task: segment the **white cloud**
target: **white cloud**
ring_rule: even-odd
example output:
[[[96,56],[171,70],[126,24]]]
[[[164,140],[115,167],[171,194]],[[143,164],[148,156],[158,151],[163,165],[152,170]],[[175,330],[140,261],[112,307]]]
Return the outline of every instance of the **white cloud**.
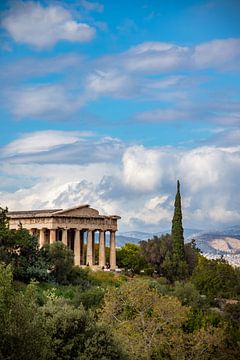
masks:
[[[225,68],[227,69],[235,66],[239,67],[240,47],[240,39],[233,39],[229,38],[229,39],[214,40],[209,42],[198,45],[195,48],[193,56],[193,66],[204,68]]]
[[[74,20],[69,12],[60,6],[51,5],[47,7],[43,7],[40,3],[34,2],[21,2],[16,3],[5,15],[2,21],[2,25],[9,33],[16,42],[35,46],[39,48],[43,48],[52,46],[60,40],[64,40],[74,42],[88,42],[95,36],[95,29],[84,23],[79,23]]]
[[[84,98],[79,95],[72,94],[71,90],[61,85],[42,85],[34,86],[36,85],[29,87],[22,87],[12,91],[7,91],[5,97],[8,97],[10,103],[9,105],[10,109],[15,116],[19,118],[30,117],[43,117],[47,116],[47,118],[61,118],[64,116],[75,113],[78,108],[85,102]]]
[[[129,71],[142,71],[150,73],[172,70],[183,66],[187,64],[190,52],[189,49],[190,48],[178,46],[174,44],[169,43],[153,42],[146,42],[131,48],[127,52],[123,54],[123,66]]]
[[[167,195],[163,195],[165,196],[156,196],[152,198],[146,202],[146,208],[150,210],[155,210],[153,209],[159,208],[159,206],[165,203],[169,196]]]
[[[1,149],[1,153],[0,160],[5,161],[10,159],[12,164],[23,164],[38,163],[45,164],[49,163],[56,164],[80,164],[103,163],[119,161],[124,150],[124,144],[118,139],[109,137],[97,138],[93,132],[85,131],[64,131],[48,130],[46,131],[39,131],[21,135],[18,139],[11,142]]]
[[[75,71],[83,66],[83,56],[71,53],[73,54],[68,54],[60,55],[55,57],[45,58],[29,57],[12,61],[9,61],[2,66],[2,70],[0,75],[2,80],[6,80],[8,84],[11,82],[15,82],[21,79],[25,80],[33,77],[36,78],[50,74],[62,74],[67,70],[68,74],[74,70]]]
[[[86,84],[87,92],[94,96],[107,94],[113,96],[117,95],[122,96],[126,96],[129,92],[133,86],[130,79],[127,75],[121,74],[115,71],[103,71],[97,70],[91,74],[87,77]]]
[[[147,150],[142,146],[134,146],[127,149],[123,157],[123,177],[125,184],[133,189],[140,191],[152,191],[152,189],[156,187],[160,179],[160,174],[155,170],[158,168],[159,156],[158,151],[151,149]]]
[[[78,141],[83,137],[92,135],[91,133],[85,132],[73,132],[57,131],[50,130],[46,131],[40,131],[28,134],[24,134],[21,138],[11,142],[2,150],[2,156],[10,156],[20,154],[27,154],[38,153],[44,151],[48,151],[56,148],[60,146],[68,144],[72,144]]]
[[[182,195],[184,226],[189,227],[207,228],[225,224],[233,224],[240,218],[239,207],[240,202],[238,184],[236,180],[240,175],[240,146],[223,148],[212,146],[206,146],[193,149],[183,149],[171,147],[146,148],[142,146],[126,146],[120,145],[119,140],[98,139],[93,141],[90,136],[85,139],[85,144],[81,153],[81,144],[74,156],[71,149],[80,133],[70,133],[68,134],[53,134],[53,138],[48,141],[38,148],[30,141],[29,146],[23,144],[23,138],[10,144],[6,148],[10,153],[14,151],[19,152],[19,162],[15,162],[8,158],[0,160],[0,169],[3,175],[9,179],[11,186],[8,188],[4,185],[0,194],[0,201],[2,205],[7,205],[12,209],[73,206],[80,203],[89,203],[105,213],[115,213],[121,215],[120,229],[132,229],[157,231],[170,226],[173,210],[173,202],[176,190],[176,180],[180,178]],[[58,164],[56,158],[51,158],[51,149],[56,147],[57,142],[64,145],[65,159]],[[36,151],[36,161],[44,148],[48,148],[45,159],[42,163],[29,161],[25,156],[24,151]],[[86,156],[86,162],[78,161]],[[99,157],[100,148],[104,153]],[[91,158],[89,152],[91,148]]]

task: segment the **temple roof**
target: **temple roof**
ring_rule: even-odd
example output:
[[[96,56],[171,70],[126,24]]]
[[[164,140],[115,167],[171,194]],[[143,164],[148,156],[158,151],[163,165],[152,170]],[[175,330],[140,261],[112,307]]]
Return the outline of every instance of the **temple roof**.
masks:
[[[120,217],[115,215],[109,216],[100,215],[98,210],[91,208],[89,204],[86,204],[82,205],[78,205],[78,206],[65,209],[47,209],[35,210],[13,211],[9,211],[7,215],[11,218],[18,218],[39,217],[53,217],[57,216],[57,217],[61,216],[66,217],[86,217],[84,216],[91,217],[109,217],[113,218],[120,219]]]

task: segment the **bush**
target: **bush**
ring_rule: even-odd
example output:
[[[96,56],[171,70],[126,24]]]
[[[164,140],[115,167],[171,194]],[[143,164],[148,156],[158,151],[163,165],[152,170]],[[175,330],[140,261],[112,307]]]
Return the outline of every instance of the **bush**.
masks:
[[[115,273],[111,272],[98,271],[96,272],[91,272],[89,273],[89,277],[93,285],[105,287],[112,286],[118,287],[119,286],[124,282],[126,281],[126,277],[122,275],[116,275]]]
[[[92,281],[90,277],[89,276],[90,271],[89,269],[85,269],[75,266],[74,265],[68,274],[67,279],[68,282],[73,285],[77,285],[81,287],[84,291],[84,289],[88,289],[91,285]]]
[[[217,297],[230,298],[235,298],[239,297],[240,293],[240,274],[238,270],[234,268],[223,260],[209,260],[203,257],[200,257],[198,265],[195,269],[192,276],[191,280],[195,286],[200,292],[208,297],[211,302]]]
[[[100,306],[102,302],[105,292],[104,288],[98,287],[93,287],[87,290],[83,291],[80,291],[82,290],[76,292],[72,302],[76,307],[80,306],[81,304],[83,305],[85,309],[94,308],[96,308]]]

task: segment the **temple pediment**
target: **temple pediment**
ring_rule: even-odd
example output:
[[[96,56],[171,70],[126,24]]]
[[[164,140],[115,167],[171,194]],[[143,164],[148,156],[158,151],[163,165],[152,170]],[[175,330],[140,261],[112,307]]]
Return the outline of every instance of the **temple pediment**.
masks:
[[[75,216],[99,216],[99,211],[90,207],[89,205],[83,205],[79,206],[62,210],[55,211],[57,212],[52,213],[52,215],[56,215]]]

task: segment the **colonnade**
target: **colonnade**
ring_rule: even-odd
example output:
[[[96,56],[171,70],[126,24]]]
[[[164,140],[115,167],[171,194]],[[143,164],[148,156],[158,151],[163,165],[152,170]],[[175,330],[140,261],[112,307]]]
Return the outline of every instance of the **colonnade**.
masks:
[[[73,250],[74,254],[74,264],[77,266],[82,266],[84,265],[92,267],[93,266],[97,266],[102,268],[109,265],[110,269],[116,269],[116,242],[115,231],[111,230],[107,230],[110,232],[110,264],[106,264],[106,231],[102,230],[94,230],[84,229],[80,230],[76,229],[52,229],[42,228],[40,229],[31,229],[30,233],[38,236],[39,242],[40,247],[47,243],[51,244],[57,241],[60,241],[67,246]],[[99,231],[99,251],[97,264],[95,260],[95,233]],[[85,239],[86,241],[86,247],[85,244]]]

